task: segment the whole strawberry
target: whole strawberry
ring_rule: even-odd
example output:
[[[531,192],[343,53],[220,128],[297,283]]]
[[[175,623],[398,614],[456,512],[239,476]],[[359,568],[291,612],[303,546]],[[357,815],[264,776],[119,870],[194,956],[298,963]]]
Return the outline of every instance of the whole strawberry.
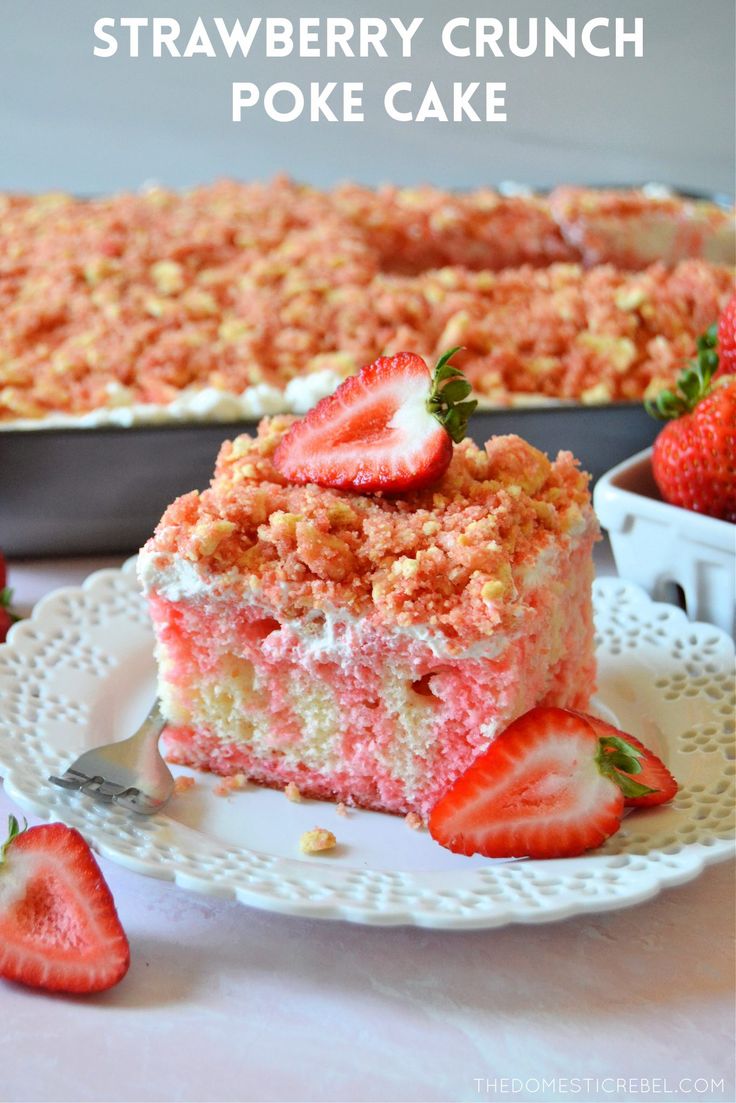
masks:
[[[651,415],[668,422],[655,440],[652,456],[653,475],[663,498],[674,505],[736,523],[736,375],[724,375],[714,380],[720,360],[715,350],[716,334],[714,325],[698,342],[698,356],[679,377],[676,392],[665,391],[646,407]]]
[[[736,373],[736,293],[734,293],[720,316],[717,328],[717,349],[719,365],[716,375],[732,374]]]

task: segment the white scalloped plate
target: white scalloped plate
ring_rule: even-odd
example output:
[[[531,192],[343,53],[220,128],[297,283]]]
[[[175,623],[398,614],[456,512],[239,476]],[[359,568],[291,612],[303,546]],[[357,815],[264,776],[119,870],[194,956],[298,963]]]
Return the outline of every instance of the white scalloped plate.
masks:
[[[599,670],[599,708],[664,756],[682,786],[671,806],[632,813],[604,847],[573,860],[496,862],[453,855],[436,845],[425,831],[411,831],[400,818],[358,810],[339,818],[334,805],[319,802],[289,803],[281,793],[252,787],[225,798],[213,795],[214,779],[198,775],[196,787],[173,799],[165,813],[145,820],[53,787],[45,780],[89,746],[128,734],[144,715],[155,691],[152,634],[130,561],[122,571],[98,571],[79,589],[59,590],[39,603],[31,620],[18,624],[0,653],[0,764],[8,794],[23,808],[46,820],[62,820],[80,829],[102,855],[140,873],[173,881],[185,888],[284,913],[378,924],[412,924],[437,928],[485,928],[512,922],[538,922],[630,905],[696,876],[705,865],[733,854],[734,762],[733,644],[725,634],[709,625],[689,623],[675,607],[654,603],[638,588],[613,578],[595,583]],[[297,844],[301,831],[316,825],[332,828],[338,837],[338,848],[320,855],[300,856]]]

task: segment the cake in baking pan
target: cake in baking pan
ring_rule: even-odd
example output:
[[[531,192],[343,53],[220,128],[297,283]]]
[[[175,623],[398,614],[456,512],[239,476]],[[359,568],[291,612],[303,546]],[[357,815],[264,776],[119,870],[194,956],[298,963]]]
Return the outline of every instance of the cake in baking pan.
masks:
[[[482,403],[499,406],[563,400],[592,403],[640,399],[672,383],[683,361],[695,353],[696,336],[715,320],[733,288],[733,214],[714,204],[635,191],[559,188],[549,196],[504,195],[487,188],[459,194],[432,187],[372,189],[352,184],[324,192],[280,178],[265,184],[224,181],[179,194],[161,189],[86,201],[63,195],[0,196],[0,426],[120,424],[174,420],[234,420],[286,411],[303,412],[369,360],[409,347],[432,359],[450,345],[463,344],[461,363]]]

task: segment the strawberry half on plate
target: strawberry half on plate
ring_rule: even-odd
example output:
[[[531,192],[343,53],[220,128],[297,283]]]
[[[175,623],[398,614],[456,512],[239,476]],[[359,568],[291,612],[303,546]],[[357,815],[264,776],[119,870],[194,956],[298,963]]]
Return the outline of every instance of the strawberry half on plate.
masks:
[[[642,775],[642,753],[626,735],[609,725],[598,726],[591,716],[556,707],[536,707],[513,722],[444,794],[430,814],[429,829],[433,839],[454,852],[469,855],[477,853],[494,858],[556,858],[577,856],[600,845],[619,829],[625,804],[653,795],[653,789],[637,779]]]
[[[9,837],[0,847],[0,976],[36,988],[72,993],[92,993],[110,988],[124,977],[129,965],[129,947],[109,889],[87,843],[79,832],[60,823],[37,826],[20,832],[16,818],[10,816]]]
[[[19,618],[13,612],[11,607],[12,597],[12,591],[7,585],[7,565],[1,549],[0,550],[0,643],[4,642],[11,627]]]
[[[437,481],[446,470],[452,457],[453,443],[464,439],[468,419],[478,403],[467,399],[472,388],[459,370],[449,363],[459,349],[455,348],[444,355],[431,373],[422,357],[408,351],[380,358],[343,382],[333,394],[321,400],[305,417],[293,425],[274,453],[274,466],[290,483],[309,483],[361,492],[398,494],[425,487]]]

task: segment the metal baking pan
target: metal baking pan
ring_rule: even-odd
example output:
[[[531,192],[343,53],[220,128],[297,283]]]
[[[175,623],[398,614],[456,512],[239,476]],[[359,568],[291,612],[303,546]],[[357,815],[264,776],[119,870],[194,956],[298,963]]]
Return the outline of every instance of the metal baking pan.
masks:
[[[136,550],[148,538],[167,505],[179,494],[207,487],[221,442],[243,432],[254,432],[256,422],[142,426],[125,428],[41,429],[0,432],[0,545],[10,557],[124,553]],[[593,407],[572,406],[477,412],[470,421],[470,434],[480,445],[492,435],[517,433],[553,457],[561,449],[572,451],[595,480],[611,467],[650,445],[659,427],[638,404],[613,404]]]
[[[230,423],[196,423],[147,426],[16,430],[0,430],[0,546],[10,556],[31,556],[123,553],[135,550],[148,538],[168,503],[183,492],[207,487],[221,442],[240,433],[255,431],[255,420]],[[651,444],[659,428],[638,403],[622,403],[588,407],[575,405],[477,412],[470,421],[470,435],[480,444],[494,434],[517,433],[553,457],[562,448],[573,452],[595,482],[605,471]],[[672,187],[672,194],[731,206],[733,197]],[[587,184],[592,187],[638,187],[642,184]],[[513,191],[518,185],[499,185],[499,190]],[[532,191],[542,193],[550,189],[529,186]]]

